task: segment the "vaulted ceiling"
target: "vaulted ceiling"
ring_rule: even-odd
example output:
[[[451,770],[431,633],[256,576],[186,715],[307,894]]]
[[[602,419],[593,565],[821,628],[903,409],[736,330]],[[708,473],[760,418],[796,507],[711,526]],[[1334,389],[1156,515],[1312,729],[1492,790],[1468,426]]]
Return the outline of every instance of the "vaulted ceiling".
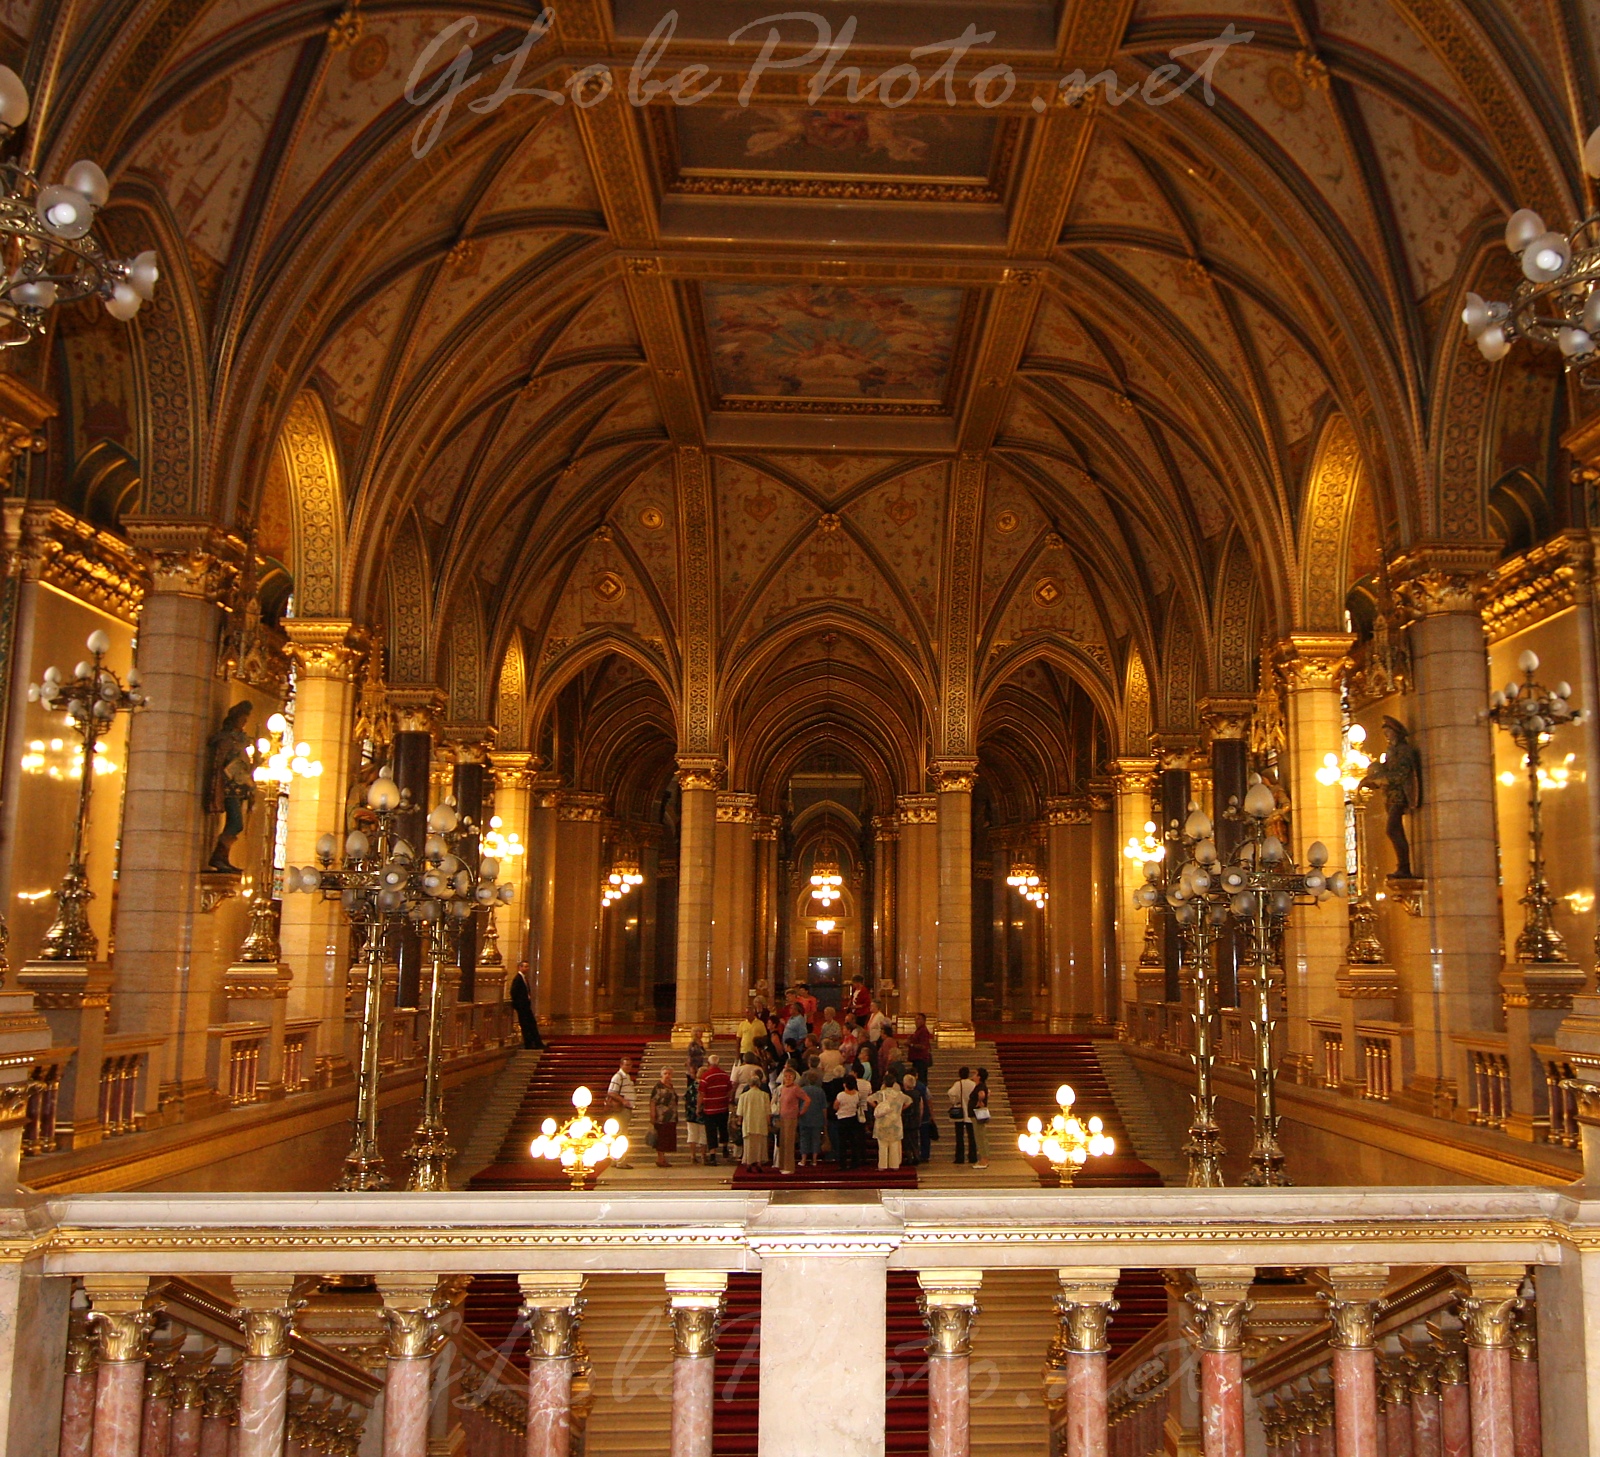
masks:
[[[533,711],[601,652],[626,651],[679,703],[692,639],[710,655],[721,723],[742,725],[750,786],[783,774],[782,727],[804,722],[807,674],[837,663],[840,732],[893,779],[927,747],[951,652],[968,651],[979,702],[1047,649],[1111,725],[1138,681],[1154,727],[1191,728],[1197,697],[1248,690],[1258,637],[1312,625],[1317,473],[1343,473],[1332,538],[1346,587],[1382,554],[1427,537],[1492,538],[1491,489],[1509,468],[1548,476],[1562,390],[1545,362],[1482,366],[1452,324],[1464,289],[1508,263],[1495,240],[1507,209],[1529,204],[1563,220],[1586,207],[1575,142],[1598,120],[1596,0],[1240,0],[1091,0],[959,10],[868,1],[847,57],[868,79],[915,63],[926,86],[899,107],[803,94],[817,61],[748,78],[765,35],[762,5],[688,6],[649,76],[635,58],[665,8],[637,0],[575,0],[529,43],[530,7],[498,0],[461,13],[410,0],[330,7],[307,0],[0,0],[5,45],[43,103],[35,144],[51,176],[81,152],[105,163],[116,199],[104,222],[116,242],[160,247],[168,270],[158,305],[134,328],[72,319],[28,367],[66,399],[63,477],[108,439],[140,468],[143,512],[210,516],[244,530],[299,575],[306,531],[277,442],[311,391],[336,455],[344,539],[331,614],[385,622],[392,678],[451,682],[456,716],[490,717],[496,669],[510,650]],[[957,35],[969,19],[995,38],[970,48],[947,84],[910,50]],[[686,470],[709,508],[704,543],[687,538]],[[677,75],[688,106],[628,93]],[[810,27],[786,24],[778,60],[806,50]],[[686,572],[711,576],[693,624]],[[1112,85],[1062,85],[1110,69]]]

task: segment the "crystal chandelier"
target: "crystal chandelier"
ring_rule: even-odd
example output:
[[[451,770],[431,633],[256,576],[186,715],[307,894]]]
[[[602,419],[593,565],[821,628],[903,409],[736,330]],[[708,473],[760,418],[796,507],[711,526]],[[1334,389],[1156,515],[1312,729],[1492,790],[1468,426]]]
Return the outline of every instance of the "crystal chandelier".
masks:
[[[812,873],[809,877],[812,897],[827,911],[841,896],[843,880],[836,855],[830,842],[825,842],[813,860]]]
[[[97,163],[82,159],[69,167],[60,183],[46,185],[19,159],[0,159],[0,252],[5,274],[0,284],[0,348],[20,345],[45,332],[51,308],[97,296],[114,318],[128,321],[153,294],[159,275],[156,253],[149,249],[128,260],[112,259],[91,232],[97,211],[109,198],[109,183]],[[28,119],[32,103],[17,73],[0,65],[0,144],[14,136]]]
[[[1032,861],[1025,856],[1015,860],[1005,882],[1040,910],[1049,898],[1046,881],[1038,872]]]
[[[610,871],[602,882],[602,910],[629,893],[645,879],[640,870],[637,854],[625,847],[620,849]]]
[[[1566,235],[1548,228],[1544,219],[1530,208],[1515,211],[1506,224],[1505,245],[1519,259],[1524,277],[1509,302],[1488,301],[1469,291],[1461,322],[1485,359],[1494,362],[1506,357],[1515,339],[1528,338],[1557,348],[1584,388],[1600,388],[1600,373],[1589,372],[1600,358],[1600,233],[1600,212],[1593,212]],[[1600,178],[1600,131],[1597,127],[1583,147],[1583,166],[1590,177]]]

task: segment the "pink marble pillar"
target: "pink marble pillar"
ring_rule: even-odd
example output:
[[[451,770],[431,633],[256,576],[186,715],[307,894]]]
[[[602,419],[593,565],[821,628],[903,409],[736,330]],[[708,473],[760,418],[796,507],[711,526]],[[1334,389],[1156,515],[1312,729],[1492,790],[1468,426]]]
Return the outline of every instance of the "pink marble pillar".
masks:
[[[922,1317],[929,1334],[928,1359],[929,1396],[928,1401],[929,1457],[970,1457],[970,1402],[969,1373],[972,1333],[977,1311],[976,1296],[982,1280],[980,1271],[931,1270],[918,1273]]]
[[[1542,1457],[1542,1424],[1540,1402],[1536,1316],[1531,1304],[1517,1313],[1512,1332],[1511,1391],[1514,1429],[1515,1457]]]
[[[669,1457],[712,1457],[716,1343],[723,1312],[727,1279],[723,1274],[677,1272],[666,1277],[667,1305],[673,1336],[673,1400]]]
[[[571,1389],[572,1363],[570,1357],[534,1359],[529,1365],[526,1457],[569,1457],[571,1445]]]
[[[1335,1407],[1335,1457],[1379,1457],[1375,1354],[1371,1346],[1363,1348],[1335,1348],[1331,1354]]]
[[[243,1360],[239,1402],[239,1457],[283,1457],[287,1425],[287,1400],[290,1381],[288,1353],[281,1356],[267,1357],[248,1356]]]
[[[382,1457],[427,1457],[432,1361],[431,1356],[401,1358],[391,1355],[387,1364],[384,1398]]]
[[[1064,1378],[1067,1414],[1066,1429],[1066,1457],[1107,1457],[1107,1355],[1104,1351],[1068,1353],[1065,1357]]]
[[[1436,1376],[1431,1371],[1413,1377],[1411,1407],[1413,1457],[1442,1457],[1439,1389]]]
[[[99,1367],[94,1416],[94,1457],[139,1457],[142,1435],[142,1417],[144,1386],[144,1360],[104,1360]]]
[[[231,1419],[228,1414],[208,1411],[204,1416],[201,1428],[199,1457],[228,1457],[230,1443]]]
[[[1249,1307],[1249,1289],[1254,1277],[1253,1268],[1200,1267],[1195,1270],[1195,1288],[1186,1297],[1198,1317],[1193,1329],[1200,1351],[1201,1425],[1204,1457],[1245,1457],[1245,1434],[1242,1366],[1243,1322]]]
[[[171,1416],[170,1381],[165,1372],[158,1372],[153,1368],[147,1373],[140,1457],[169,1457]]]
[[[1472,1457],[1471,1423],[1469,1390],[1465,1382],[1451,1383],[1441,1383],[1440,1398],[1441,1457]]]
[[[1513,1325],[1525,1272],[1520,1266],[1466,1265],[1467,1294],[1458,1299],[1458,1308],[1466,1335],[1470,1392],[1471,1457],[1515,1457],[1511,1380]]]
[[[191,1405],[185,1405],[184,1395],[180,1387],[172,1415],[169,1451],[170,1457],[200,1457],[200,1451],[203,1411],[198,1400]]]
[[[1385,1457],[1414,1457],[1412,1412],[1409,1404],[1387,1404],[1384,1409],[1385,1425]]]
[[[970,1449],[969,1360],[968,1356],[931,1355],[928,1362],[929,1398],[929,1457],[969,1457]]]
[[[1108,1325],[1117,1307],[1114,1297],[1118,1270],[1070,1267],[1059,1270],[1061,1292],[1057,1302],[1060,1331],[1049,1355],[1049,1365],[1058,1375],[1065,1413],[1064,1457],[1107,1457],[1109,1447],[1107,1389],[1109,1352]]]
[[[64,1379],[61,1430],[59,1449],[60,1457],[91,1457],[97,1376],[91,1344],[86,1356],[69,1351],[69,1365]]]

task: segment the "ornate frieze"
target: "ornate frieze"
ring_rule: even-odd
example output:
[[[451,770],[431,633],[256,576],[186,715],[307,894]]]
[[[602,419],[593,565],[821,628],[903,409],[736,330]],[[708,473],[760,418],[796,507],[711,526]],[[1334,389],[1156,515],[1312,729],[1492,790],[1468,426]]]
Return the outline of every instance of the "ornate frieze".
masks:
[[[291,618],[283,620],[282,627],[287,640],[286,653],[294,662],[297,675],[302,678],[355,682],[360,673],[368,644],[366,632],[350,621],[332,618]]]
[[[1500,564],[1483,593],[1482,613],[1490,641],[1500,641],[1579,602],[1588,600],[1592,592],[1594,547],[1587,532],[1570,529]]]
[[[60,507],[44,502],[19,507],[13,524],[11,508],[7,509],[8,545],[23,581],[42,581],[131,625],[135,622],[150,580],[138,553],[118,536],[101,530]]]

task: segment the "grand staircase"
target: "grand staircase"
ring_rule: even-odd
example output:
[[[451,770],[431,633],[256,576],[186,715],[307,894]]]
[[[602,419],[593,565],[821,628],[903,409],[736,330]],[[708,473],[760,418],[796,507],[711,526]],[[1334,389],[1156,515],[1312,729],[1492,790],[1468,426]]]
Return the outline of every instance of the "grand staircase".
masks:
[[[596,1111],[623,1055],[639,1060],[647,1041],[640,1035],[552,1038],[527,1079],[494,1161],[472,1175],[466,1186],[475,1189],[532,1189],[567,1186],[566,1175],[557,1162],[531,1159],[527,1150],[546,1116],[562,1121],[573,1115],[572,1094],[579,1085],[588,1086],[595,1096]],[[649,1090],[642,1085],[637,1091],[640,1102]]]
[[[760,1307],[761,1280],[759,1273],[734,1273],[729,1276],[724,1317],[718,1340],[713,1425],[713,1457],[757,1457],[759,1411]]]
[[[920,1287],[915,1272],[890,1271],[887,1278],[886,1305],[886,1457],[925,1457],[928,1452],[928,1334],[920,1314]]]

